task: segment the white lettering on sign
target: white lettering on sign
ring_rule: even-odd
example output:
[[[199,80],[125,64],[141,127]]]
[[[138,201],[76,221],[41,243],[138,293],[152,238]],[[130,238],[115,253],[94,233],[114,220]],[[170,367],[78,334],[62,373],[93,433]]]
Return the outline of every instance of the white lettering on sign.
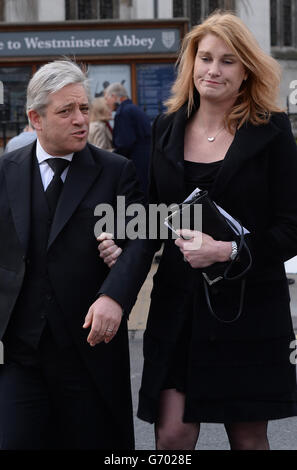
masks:
[[[24,37],[25,44],[28,49],[41,49],[45,48],[47,49],[51,48],[55,49],[60,48],[84,48],[109,47],[111,39],[110,38],[98,39],[94,38],[82,39],[76,39],[75,36],[71,36],[70,39],[66,39],[60,40],[56,39],[44,40],[40,40],[38,36],[33,37]]]
[[[82,48],[106,48],[110,46],[111,38],[96,38],[76,39],[75,36],[71,36],[70,39],[50,39],[42,40],[37,36],[32,37],[24,37],[25,44],[28,49],[37,49]],[[125,35],[117,35],[113,43],[113,47],[142,47],[151,50],[155,42],[156,38],[152,37],[138,37],[133,34],[131,36]],[[16,44],[12,45],[10,43],[9,48],[17,48]]]
[[[156,39],[151,37],[143,38],[137,38],[133,33],[131,36],[125,35],[117,35],[115,40],[113,44],[114,47],[138,47],[140,46],[145,47],[149,50],[153,47],[155,40]]]
[[[21,47],[21,42],[19,41],[10,41],[10,39],[7,43],[8,49],[11,50],[16,49],[20,49]]]

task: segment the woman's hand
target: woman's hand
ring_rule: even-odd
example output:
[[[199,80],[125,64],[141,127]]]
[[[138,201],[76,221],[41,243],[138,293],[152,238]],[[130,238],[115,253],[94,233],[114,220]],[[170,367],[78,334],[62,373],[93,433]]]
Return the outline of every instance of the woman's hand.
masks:
[[[184,229],[177,231],[179,235],[187,239],[179,238],[174,242],[180,249],[186,261],[194,268],[203,268],[211,265],[217,262],[229,261],[232,247],[230,242],[224,242],[215,240],[210,236],[201,232]]]
[[[109,269],[110,268],[116,263],[118,257],[122,253],[122,249],[116,245],[114,241],[113,240],[113,234],[104,232],[103,231],[97,239],[97,241],[99,241],[98,249],[100,253],[100,257],[103,259],[104,263],[108,265]]]

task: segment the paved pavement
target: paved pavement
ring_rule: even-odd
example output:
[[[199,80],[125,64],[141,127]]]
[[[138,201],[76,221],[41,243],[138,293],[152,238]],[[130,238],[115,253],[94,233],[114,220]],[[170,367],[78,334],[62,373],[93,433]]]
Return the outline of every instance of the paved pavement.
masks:
[[[138,400],[138,392],[140,385],[143,359],[142,358],[142,335],[145,328],[147,317],[151,287],[152,287],[152,278],[157,268],[157,264],[153,264],[150,272],[141,290],[136,304],[130,316],[129,324],[129,328],[131,359],[131,376],[133,399],[135,422],[136,450],[154,450],[155,446],[154,441],[154,431],[153,426],[140,420],[136,416],[136,412]],[[269,423],[269,437],[271,449],[276,450],[297,450],[297,417],[273,421]],[[229,445],[223,424],[202,424],[199,439],[196,450],[229,450]],[[297,274],[288,274],[288,277],[295,279],[295,283],[290,286],[291,302],[291,308],[294,328],[297,336]]]

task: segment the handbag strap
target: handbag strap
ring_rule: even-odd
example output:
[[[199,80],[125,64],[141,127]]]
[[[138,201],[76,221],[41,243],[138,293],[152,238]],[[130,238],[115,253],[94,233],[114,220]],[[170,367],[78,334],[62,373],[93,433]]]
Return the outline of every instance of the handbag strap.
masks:
[[[225,320],[219,317],[214,311],[211,304],[208,285],[205,279],[203,279],[203,281],[205,293],[207,303],[210,313],[219,321],[226,324],[236,322],[234,321],[238,320],[242,313],[244,301],[244,297],[246,284],[246,279],[242,279],[241,283],[240,302],[238,311],[235,317],[230,320]]]
[[[231,281],[240,279],[245,275],[250,268],[252,264],[252,257],[249,248],[246,243],[244,237],[244,230],[241,221],[237,220],[241,228],[240,241],[238,249],[238,253],[235,259],[231,261],[225,270],[223,275],[223,279]],[[208,284],[205,279],[203,279],[204,287],[205,294],[208,307],[211,314],[219,321],[226,324],[235,322],[241,316],[243,308],[245,291],[246,283],[245,277],[241,282],[240,298],[239,307],[238,311],[235,317],[230,320],[225,320],[221,318],[215,313],[211,304],[209,293],[209,288]],[[249,262],[247,267],[241,272],[233,277],[229,277],[228,274],[232,267],[234,263],[238,258],[243,249],[245,249],[248,255]],[[236,231],[236,228],[232,222],[229,219],[228,222]]]

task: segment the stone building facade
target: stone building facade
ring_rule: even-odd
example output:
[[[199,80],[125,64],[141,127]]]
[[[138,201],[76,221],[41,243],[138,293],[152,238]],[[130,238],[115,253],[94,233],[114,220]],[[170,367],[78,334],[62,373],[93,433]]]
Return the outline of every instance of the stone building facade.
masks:
[[[0,0],[0,20],[13,23],[22,22],[56,22],[72,20],[86,20],[90,19],[107,20],[124,20],[129,21],[151,19],[167,19],[181,17],[189,18],[190,25],[196,24],[215,9],[220,8],[234,10],[245,22],[255,35],[263,48],[277,59],[283,68],[283,78],[281,88],[281,97],[282,105],[288,107],[292,113],[297,113],[297,105],[294,99],[294,88],[289,87],[297,78],[297,0],[160,0],[50,0]]]

